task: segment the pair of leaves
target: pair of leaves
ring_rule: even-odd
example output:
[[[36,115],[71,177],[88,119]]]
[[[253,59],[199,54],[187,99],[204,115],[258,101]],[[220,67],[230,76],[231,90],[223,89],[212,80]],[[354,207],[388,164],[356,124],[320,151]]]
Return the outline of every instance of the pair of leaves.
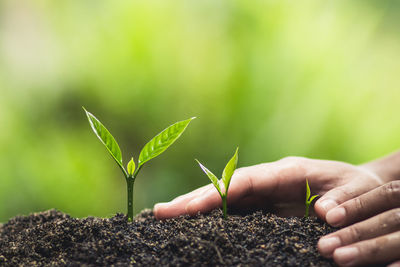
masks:
[[[138,169],[141,168],[144,163],[161,154],[179,138],[189,124],[195,117],[178,122],[168,127],[147,143],[140,152],[138,163]],[[114,138],[102,123],[92,114],[83,108],[87,116],[92,129],[96,135],[103,144],[122,170],[126,177],[133,176],[136,165],[132,157],[127,166],[128,173],[124,168],[122,161],[122,154],[118,144]]]
[[[225,192],[222,192],[221,188],[220,187],[218,178],[210,171],[196,159],[196,160],[203,171],[209,178],[213,184],[216,188],[221,197],[225,197],[227,194],[231,179],[232,176],[237,166],[238,158],[238,148],[237,148],[234,155],[233,156],[229,161],[225,167],[222,174],[222,178],[221,178],[224,185]]]
[[[307,178],[306,181],[306,205],[310,205],[315,198],[319,196],[320,195],[317,195],[311,196],[310,188],[308,182]]]

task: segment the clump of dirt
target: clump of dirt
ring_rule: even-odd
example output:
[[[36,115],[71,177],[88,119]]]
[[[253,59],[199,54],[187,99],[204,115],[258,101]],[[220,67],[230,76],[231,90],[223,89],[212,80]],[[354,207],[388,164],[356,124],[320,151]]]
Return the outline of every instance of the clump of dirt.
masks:
[[[335,230],[316,218],[282,218],[260,210],[247,215],[230,215],[227,220],[223,220],[221,210],[215,210],[208,214],[203,214],[192,217],[185,216],[161,221],[155,219],[151,210],[142,211],[132,223],[128,223],[124,214],[118,214],[111,218],[88,217],[83,219],[73,218],[66,214],[56,210],[50,210],[44,212],[15,217],[0,227],[0,266],[28,266],[99,266],[106,265],[125,266],[129,265],[150,266],[158,265],[173,266],[202,266],[206,265],[217,266],[236,266],[240,265],[263,266],[267,265],[280,266],[334,266],[333,262],[320,256],[316,248],[319,237]]]

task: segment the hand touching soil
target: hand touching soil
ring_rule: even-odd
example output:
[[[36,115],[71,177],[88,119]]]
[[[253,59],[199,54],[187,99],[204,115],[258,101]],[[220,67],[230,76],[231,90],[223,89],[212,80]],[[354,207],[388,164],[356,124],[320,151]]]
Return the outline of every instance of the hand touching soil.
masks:
[[[377,263],[387,263],[400,264],[400,151],[385,158],[359,166],[333,161],[309,159],[298,157],[288,157],[275,162],[262,164],[238,169],[233,175],[228,195],[228,205],[245,209],[257,207],[261,208],[272,209],[279,207],[279,214],[288,211],[300,215],[303,210],[292,203],[302,204],[304,209],[305,183],[307,177],[312,193],[321,195],[314,205],[316,215],[333,226],[341,226],[345,228],[321,238],[318,244],[318,248],[321,254],[326,257],[332,257],[339,266],[353,266]],[[170,202],[156,204],[154,208],[154,215],[159,219],[174,217],[184,214],[194,215],[199,212],[207,212],[221,205],[221,200],[215,188],[210,184],[184,195],[180,196]]]

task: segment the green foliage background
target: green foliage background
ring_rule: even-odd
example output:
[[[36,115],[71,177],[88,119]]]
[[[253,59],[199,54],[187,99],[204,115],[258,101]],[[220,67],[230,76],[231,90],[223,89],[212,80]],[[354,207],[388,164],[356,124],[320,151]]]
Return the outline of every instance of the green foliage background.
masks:
[[[4,0],[0,5],[0,222],[13,216],[56,207],[75,216],[110,216],[116,212],[125,212],[126,187],[122,174],[107,152],[91,131],[81,106],[94,113],[119,141],[126,164],[132,155],[137,159],[140,150],[147,141],[171,123],[194,116],[198,117],[173,147],[144,167],[135,185],[136,212],[159,201],[165,201],[209,182],[194,161],[195,156],[216,173],[220,173],[236,147],[240,146],[239,167],[278,159],[291,155],[347,161],[356,164],[384,155],[400,147],[400,62],[399,1],[233,1],[229,0],[185,1],[22,1]]]

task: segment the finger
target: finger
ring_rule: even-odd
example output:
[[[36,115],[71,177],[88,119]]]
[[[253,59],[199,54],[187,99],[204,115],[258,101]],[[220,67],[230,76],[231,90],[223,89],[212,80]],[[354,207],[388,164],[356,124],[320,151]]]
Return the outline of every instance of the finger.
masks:
[[[335,227],[347,225],[370,217],[379,213],[396,207],[400,207],[400,181],[393,181],[388,183],[359,196],[347,201],[340,205],[330,210],[327,213],[325,218],[328,223]]]
[[[215,188],[212,188],[205,193],[190,201],[185,207],[185,213],[189,214],[191,216],[195,215],[198,213],[204,213],[212,210],[220,206],[221,206],[222,201],[220,196],[218,192]]]
[[[400,231],[382,236],[376,238],[363,241],[347,246],[336,249],[333,254],[333,258],[339,266],[361,266],[373,264],[383,263],[387,263],[398,260],[400,259]]]
[[[336,207],[346,201],[361,195],[381,185],[382,181],[375,175],[367,171],[360,168],[356,168],[357,172],[346,174],[352,176],[352,182],[347,183],[343,185],[335,187],[327,192],[320,198],[316,202],[314,206],[315,211],[320,218],[324,220],[328,211]]]
[[[345,184],[347,185],[337,187],[329,191],[314,203],[314,209],[320,218],[326,220],[326,215],[328,211],[336,207],[347,200],[357,196],[369,190],[363,187],[365,186],[354,185],[352,184]]]
[[[388,265],[387,267],[400,267],[400,260],[398,261],[396,261]]]
[[[398,231],[400,231],[400,207],[380,214],[364,221],[357,223],[325,236],[320,239],[318,243],[318,248],[321,254],[326,257],[332,257],[333,251],[339,247],[374,238],[380,236]]]
[[[197,197],[203,194],[208,190],[212,189],[212,185],[208,184],[184,195],[178,197],[169,202],[155,204],[153,210],[154,216],[158,219],[164,219],[179,216],[185,214],[186,212],[185,208],[188,202]]]

